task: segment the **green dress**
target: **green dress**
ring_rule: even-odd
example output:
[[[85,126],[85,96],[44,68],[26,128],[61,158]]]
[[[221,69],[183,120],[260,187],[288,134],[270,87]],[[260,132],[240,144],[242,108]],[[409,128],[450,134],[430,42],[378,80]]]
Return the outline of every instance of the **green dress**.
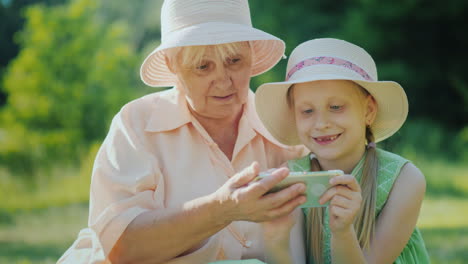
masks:
[[[378,217],[388,198],[389,194],[396,179],[400,173],[401,168],[409,161],[395,154],[379,149],[377,149],[378,163],[379,165],[378,170],[377,181],[378,185],[377,189],[376,210],[376,217]],[[430,263],[429,257],[419,229],[415,228],[407,244],[401,253],[399,257],[395,260],[394,264],[421,263]],[[323,242],[324,244],[324,249],[325,263],[331,263],[331,253],[330,244],[331,232],[329,226],[329,213],[327,208],[325,212],[324,230],[325,238]],[[299,159],[288,161],[288,166],[291,171],[310,171],[310,159],[308,155]],[[363,167],[365,154],[351,173],[360,183]],[[307,242],[306,250],[310,248],[309,240]],[[304,208],[304,212],[307,216],[308,210]],[[309,263],[313,263],[313,259],[309,259]]]

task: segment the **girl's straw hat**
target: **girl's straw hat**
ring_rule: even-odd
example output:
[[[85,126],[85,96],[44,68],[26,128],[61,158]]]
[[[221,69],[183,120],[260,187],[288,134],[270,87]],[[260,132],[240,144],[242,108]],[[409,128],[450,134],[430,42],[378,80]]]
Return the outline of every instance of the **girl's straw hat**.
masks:
[[[311,40],[303,43],[294,49],[288,61],[286,78],[284,82],[269,83],[261,85],[256,92],[256,108],[259,116],[265,126],[276,139],[287,145],[296,145],[300,143],[296,130],[295,120],[293,111],[288,107],[286,94],[292,84],[321,80],[351,80],[363,87],[375,98],[378,106],[377,116],[371,127],[376,142],[382,141],[395,133],[403,124],[406,119],[408,111],[408,103],[406,95],[403,89],[398,83],[390,81],[378,81],[376,66],[370,55],[363,49],[346,41],[328,38]]]
[[[252,76],[258,75],[270,69],[280,60],[284,53],[285,45],[283,41],[267,33],[252,27],[249,6],[247,0],[164,0],[161,12],[161,45],[154,50],[143,62],[140,72],[141,78],[147,85],[156,87],[161,86],[174,86],[176,82],[176,76],[169,71],[162,51],[169,48],[200,45],[212,45],[244,41],[250,41],[253,52]]]

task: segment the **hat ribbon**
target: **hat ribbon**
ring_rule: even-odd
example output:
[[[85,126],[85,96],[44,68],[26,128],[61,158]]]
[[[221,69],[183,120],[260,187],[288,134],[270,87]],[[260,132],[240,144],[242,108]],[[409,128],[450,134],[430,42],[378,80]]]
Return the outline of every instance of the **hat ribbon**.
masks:
[[[296,64],[288,73],[286,77],[287,82],[293,74],[299,70],[306,67],[317,65],[334,65],[346,68],[352,70],[357,73],[365,79],[365,80],[372,81],[374,80],[368,75],[366,71],[355,64],[349,61],[342,59],[334,57],[321,56],[319,57],[314,57],[306,59]]]

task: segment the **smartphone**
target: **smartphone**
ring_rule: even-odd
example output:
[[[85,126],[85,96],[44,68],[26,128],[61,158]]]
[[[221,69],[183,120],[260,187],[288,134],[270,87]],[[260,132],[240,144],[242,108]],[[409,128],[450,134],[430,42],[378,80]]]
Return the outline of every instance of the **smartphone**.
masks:
[[[307,198],[306,203],[302,204],[299,208],[324,207],[328,206],[328,203],[322,205],[318,202],[320,197],[327,189],[331,187],[329,181],[332,177],[339,176],[344,174],[344,172],[340,170],[329,170],[327,171],[303,172],[292,172],[284,179],[272,188],[268,193],[279,191],[287,187],[296,183],[302,182],[306,185],[306,189],[305,194]],[[272,174],[269,172],[267,173],[260,173],[256,180],[259,180]]]

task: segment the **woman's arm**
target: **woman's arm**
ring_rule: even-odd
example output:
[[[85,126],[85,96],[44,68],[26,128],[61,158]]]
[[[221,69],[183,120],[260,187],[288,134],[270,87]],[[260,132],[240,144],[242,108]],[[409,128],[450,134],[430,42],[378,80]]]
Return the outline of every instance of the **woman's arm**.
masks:
[[[187,254],[200,248],[206,243],[207,239],[233,221],[242,220],[258,222],[270,220],[287,215],[303,201],[300,195],[305,187],[303,184],[296,184],[280,192],[263,196],[272,187],[288,175],[288,169],[279,169],[272,173],[271,177],[267,177],[258,182],[250,182],[257,176],[259,169],[258,163],[254,164],[232,177],[215,193],[188,202],[181,208],[170,210],[166,210],[161,214],[161,210],[155,210],[143,213],[134,219],[126,229],[112,250],[109,256],[112,263],[121,263],[134,262],[143,263],[147,262],[156,263],[161,263],[182,255]]]
[[[109,255],[109,259],[114,263],[161,263],[169,260],[175,257],[190,253],[200,248],[206,243],[208,238],[229,224],[226,218],[222,217],[213,217],[213,215],[219,215],[220,211],[214,200],[211,196],[206,196],[188,202],[183,208],[176,209],[154,210],[143,213],[136,217],[127,227],[113,248]]]

